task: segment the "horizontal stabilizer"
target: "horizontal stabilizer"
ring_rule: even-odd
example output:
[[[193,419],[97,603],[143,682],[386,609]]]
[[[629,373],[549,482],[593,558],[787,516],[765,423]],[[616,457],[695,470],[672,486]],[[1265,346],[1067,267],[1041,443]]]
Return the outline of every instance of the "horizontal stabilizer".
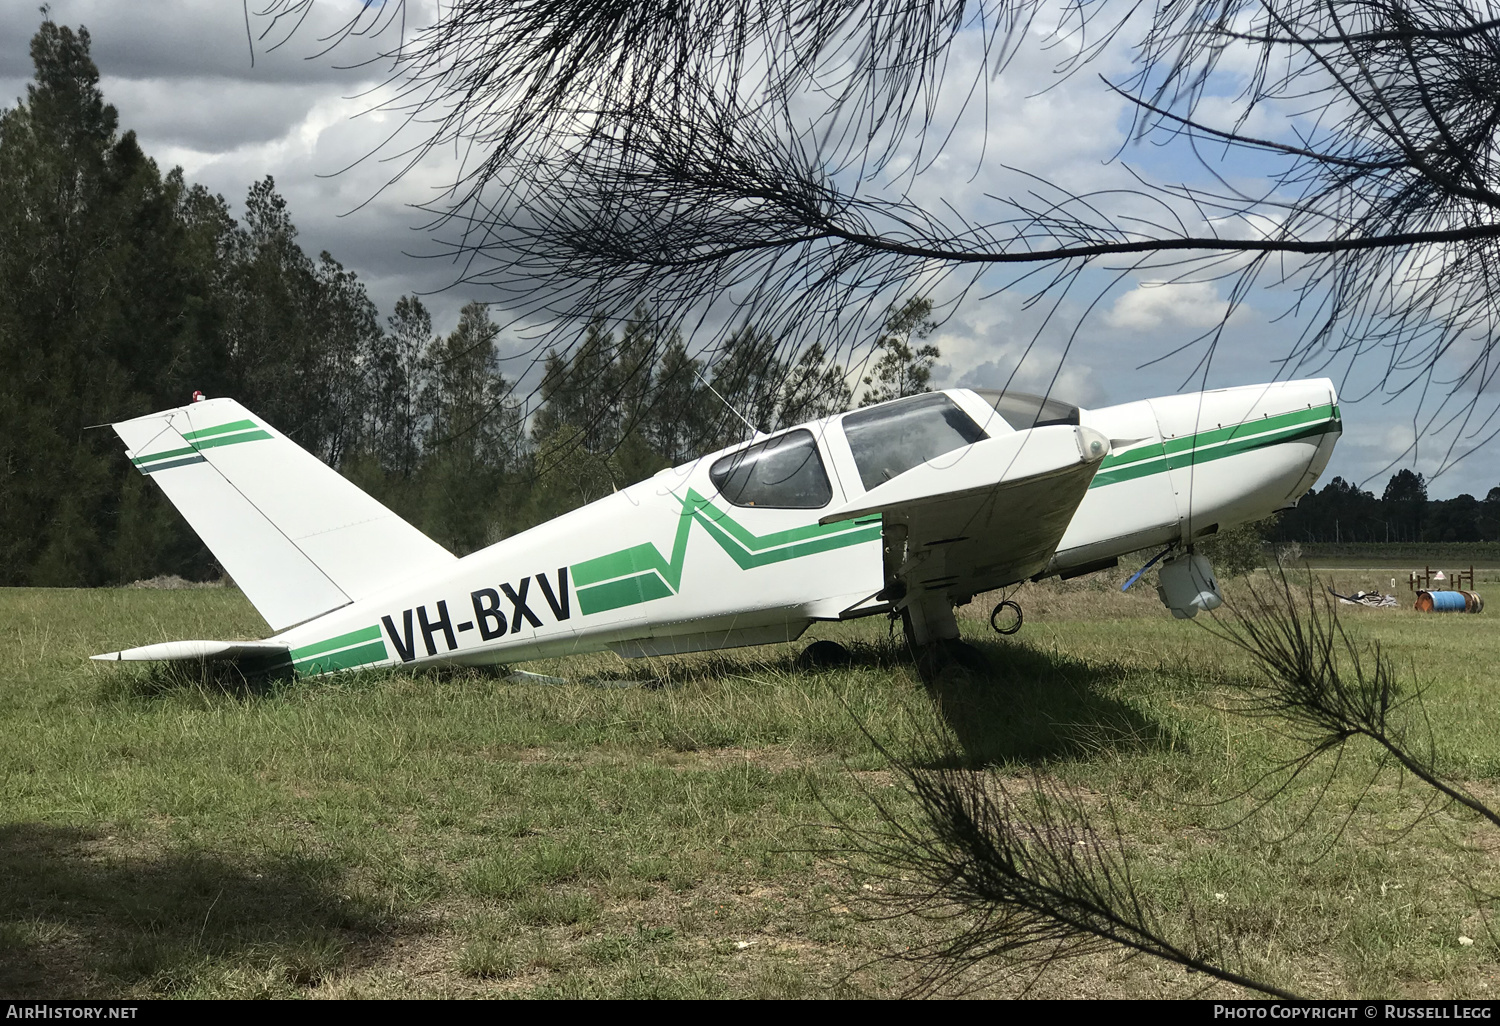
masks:
[[[287,657],[290,651],[286,645],[270,642],[245,642],[198,640],[183,640],[156,644],[92,656],[93,661],[160,661],[173,662]]]

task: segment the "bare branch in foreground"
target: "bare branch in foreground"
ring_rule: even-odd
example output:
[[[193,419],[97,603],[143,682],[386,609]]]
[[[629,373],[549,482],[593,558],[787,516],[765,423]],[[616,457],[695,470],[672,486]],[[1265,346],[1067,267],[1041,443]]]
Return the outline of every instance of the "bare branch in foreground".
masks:
[[[1265,674],[1260,681],[1243,683],[1232,711],[1243,716],[1276,720],[1304,745],[1304,765],[1358,737],[1368,738],[1422,783],[1499,827],[1500,814],[1440,772],[1434,737],[1421,706],[1421,690],[1405,691],[1399,686],[1395,666],[1376,642],[1364,647],[1344,629],[1332,600],[1309,589],[1304,601],[1283,574],[1271,594],[1252,589],[1250,601],[1230,620],[1218,620],[1209,630],[1250,654]],[[1422,733],[1414,737],[1409,723],[1420,723]]]
[[[1033,981],[1054,961],[1116,949],[1159,959],[1211,978],[1274,996],[1293,997],[1284,989],[1227,968],[1222,939],[1205,936],[1189,915],[1186,940],[1175,938],[1137,885],[1122,829],[1107,802],[1102,813],[1079,792],[1040,773],[1009,783],[991,768],[975,767],[945,728],[922,726],[908,755],[874,742],[899,777],[916,815],[868,791],[878,823],[868,827],[834,815],[845,843],[836,854],[854,859],[857,872],[875,884],[866,894],[886,916],[917,915],[950,927],[945,938],[891,956],[915,966],[917,991],[931,991],[967,979],[1030,974]],[[1290,781],[1323,757],[1333,758],[1332,775],[1338,777],[1347,741],[1364,737],[1379,747],[1381,769],[1393,761],[1435,793],[1500,827],[1500,814],[1440,771],[1433,732],[1422,709],[1420,689],[1401,689],[1392,660],[1375,645],[1364,646],[1340,624],[1335,606],[1310,591],[1303,597],[1285,577],[1207,629],[1251,655],[1262,674],[1231,685],[1230,713],[1271,722],[1298,745],[1296,755],[1268,772],[1292,774],[1258,807],[1283,794]],[[1337,828],[1341,833],[1362,804],[1356,801]],[[1476,904],[1488,896],[1471,888]]]
[[[917,993],[948,987],[976,968],[983,977],[1028,975],[1035,978],[1053,962],[1115,949],[1150,956],[1214,979],[1275,997],[1296,998],[1295,994],[1225,967],[1222,945],[1195,935],[1191,941],[1173,941],[1137,887],[1117,822],[1111,814],[1102,829],[1077,791],[1036,774],[1017,787],[982,768],[970,768],[951,735],[939,729],[920,732],[913,754],[901,758],[879,744],[919,812],[915,823],[872,793],[880,825],[868,828],[840,818],[836,825],[847,844],[836,853],[869,861],[879,868],[860,877],[878,882],[865,894],[888,917],[914,915],[955,926],[950,936],[891,956],[914,965]]]

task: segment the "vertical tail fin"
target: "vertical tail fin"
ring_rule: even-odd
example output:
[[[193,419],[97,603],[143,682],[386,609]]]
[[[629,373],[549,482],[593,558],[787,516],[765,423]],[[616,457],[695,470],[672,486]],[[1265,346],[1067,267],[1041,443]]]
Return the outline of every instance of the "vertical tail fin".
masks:
[[[409,577],[454,562],[454,556],[235,401],[214,399],[112,425],[137,469],[153,478],[274,630],[285,628],[366,596]]]

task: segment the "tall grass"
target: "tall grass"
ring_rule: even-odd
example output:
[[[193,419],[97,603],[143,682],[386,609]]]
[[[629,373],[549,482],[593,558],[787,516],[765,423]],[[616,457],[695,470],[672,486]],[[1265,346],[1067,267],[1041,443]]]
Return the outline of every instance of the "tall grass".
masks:
[[[981,619],[964,620],[964,632],[989,656],[993,672],[919,681],[883,622],[831,625],[821,632],[854,648],[853,667],[799,673],[795,645],[641,663],[594,655],[527,666],[570,681],[560,686],[514,683],[480,672],[352,674],[255,690],[207,677],[88,663],[90,653],[170,638],[263,636],[263,625],[235,591],[2,591],[0,821],[0,987],[7,995],[366,996],[505,994],[545,996],[788,996],[901,993],[909,980],[892,953],[942,937],[943,923],[865,918],[859,864],[838,861],[832,820],[874,825],[873,796],[904,817],[912,810],[879,748],[903,751],[934,716],[960,741],[962,765],[1004,781],[1033,776],[1068,784],[1114,814],[1138,861],[1142,893],[1161,905],[1168,928],[1194,922],[1230,936],[1252,966],[1310,994],[1484,993],[1496,958],[1471,887],[1494,890],[1490,869],[1465,848],[1484,839],[1463,815],[1418,815],[1410,793],[1377,788],[1370,815],[1333,840],[1338,790],[1309,829],[1297,831],[1314,779],[1247,820],[1250,787],[1287,749],[1270,726],[1234,718],[1221,699],[1252,667],[1244,657],[1196,626],[1167,619],[1151,594],[1080,582],[1020,590],[1028,622],[1016,641],[996,640]],[[1395,609],[1361,619],[1396,661],[1421,675],[1446,768],[1483,794],[1500,768],[1490,622],[1484,617],[1425,617]],[[1106,995],[1192,995],[1202,984],[1100,951],[1049,972],[1049,992]],[[1024,984],[975,969],[960,980],[1005,995]]]

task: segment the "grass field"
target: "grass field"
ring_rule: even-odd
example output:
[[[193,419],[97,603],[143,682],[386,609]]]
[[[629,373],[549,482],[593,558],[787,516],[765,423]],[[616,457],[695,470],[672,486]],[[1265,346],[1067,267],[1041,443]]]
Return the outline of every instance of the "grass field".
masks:
[[[1500,982],[1485,893],[1500,893],[1500,832],[1449,810],[1419,816],[1425,795],[1386,770],[1351,818],[1351,804],[1378,765],[1373,752],[1352,746],[1336,779],[1314,774],[1258,813],[1246,792],[1291,745],[1268,726],[1225,711],[1234,683],[1253,671],[1245,658],[1195,624],[1172,621],[1144,586],[1122,596],[1111,579],[1022,588],[1027,624],[1015,641],[998,640],[977,617],[963,627],[995,664],[988,679],[946,675],[931,691],[919,682],[880,620],[816,630],[856,648],[855,667],[809,674],[792,667],[798,645],[640,663],[597,655],[525,666],[570,679],[566,686],[508,683],[496,675],[369,673],[291,683],[258,693],[159,672],[87,663],[91,653],[172,638],[262,636],[265,627],[236,590],[0,591],[1,656],[0,993],[6,996],[488,996],[784,997],[902,994],[910,970],[889,956],[942,934],[944,923],[872,919],[855,860],[840,855],[832,820],[873,823],[872,794],[904,814],[910,806],[871,737],[896,749],[938,707],[970,760],[1007,781],[1035,772],[1068,785],[1120,825],[1137,880],[1168,934],[1220,938],[1237,968],[1310,996],[1490,996]],[[1480,617],[1350,609],[1345,621],[1393,655],[1422,684],[1445,770],[1487,797],[1500,800],[1500,689],[1495,608]],[[1042,976],[973,977],[981,993],[1104,996],[1235,995],[1168,966],[1106,952],[1054,965]],[[1374,586],[1336,573],[1341,589]]]

